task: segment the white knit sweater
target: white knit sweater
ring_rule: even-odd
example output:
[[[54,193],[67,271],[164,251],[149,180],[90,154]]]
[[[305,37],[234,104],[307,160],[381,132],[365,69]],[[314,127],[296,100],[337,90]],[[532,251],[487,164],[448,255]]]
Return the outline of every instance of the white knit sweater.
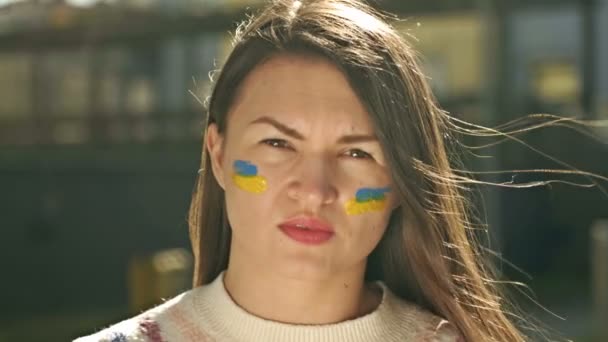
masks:
[[[147,342],[216,341],[295,341],[327,342],[334,341],[364,342],[377,341],[387,342],[392,341],[457,342],[464,341],[453,326],[446,321],[398,298],[383,283],[378,282],[383,291],[381,304],[372,312],[362,317],[334,324],[320,325],[298,325],[282,323],[266,320],[251,314],[239,307],[231,298],[223,285],[223,273],[210,284],[193,289],[137,316],[114,325],[89,336],[78,338],[74,342],[88,342],[97,341],[118,342],[143,341]]]

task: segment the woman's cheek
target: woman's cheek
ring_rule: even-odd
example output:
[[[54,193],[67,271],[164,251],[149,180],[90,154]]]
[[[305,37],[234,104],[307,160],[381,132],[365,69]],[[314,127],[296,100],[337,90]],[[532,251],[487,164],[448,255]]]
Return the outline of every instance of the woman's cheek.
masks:
[[[266,177],[260,173],[257,164],[249,160],[237,159],[233,163],[233,168],[231,178],[237,188],[243,191],[255,194],[260,194],[266,191],[268,187],[268,181]]]
[[[256,158],[252,156],[254,158],[240,159],[234,159],[230,179],[238,191],[242,191],[250,194],[259,195],[266,193],[272,185],[280,181],[283,176],[286,172],[287,166],[287,162],[275,162],[266,158]]]
[[[344,208],[348,215],[359,215],[376,212],[381,212],[386,209],[389,198],[390,187],[386,186],[384,187],[362,187],[357,189],[353,197],[346,202]]]

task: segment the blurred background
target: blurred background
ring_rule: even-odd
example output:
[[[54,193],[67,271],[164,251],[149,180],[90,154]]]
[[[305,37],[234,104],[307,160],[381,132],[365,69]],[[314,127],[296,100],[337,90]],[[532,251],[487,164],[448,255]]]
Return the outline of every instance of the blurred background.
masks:
[[[246,13],[259,8],[261,1],[233,0],[0,0],[0,318],[0,341],[66,341],[130,316],[190,287],[192,264],[186,222],[188,205],[200,159],[203,110],[195,96],[203,100],[209,92],[209,73],[221,66],[231,47],[229,33]],[[441,105],[455,116],[477,124],[494,126],[535,113],[548,113],[590,120],[608,120],[608,0],[377,0],[374,5],[405,19],[394,24],[420,52],[424,67]],[[555,184],[527,189],[481,187],[484,203],[478,211],[489,223],[493,250],[517,267],[500,262],[499,269],[505,277],[529,284],[533,301],[514,291],[516,303],[553,329],[578,341],[608,341],[608,196],[597,189]],[[525,142],[579,169],[608,176],[608,132],[605,126],[571,129],[557,126],[519,135]],[[466,157],[466,167],[479,171],[565,167],[520,144],[507,142],[476,152],[492,158]],[[584,177],[510,173],[489,177],[485,180],[523,182],[556,178],[587,183]],[[465,142],[479,145],[494,141],[476,137]]]

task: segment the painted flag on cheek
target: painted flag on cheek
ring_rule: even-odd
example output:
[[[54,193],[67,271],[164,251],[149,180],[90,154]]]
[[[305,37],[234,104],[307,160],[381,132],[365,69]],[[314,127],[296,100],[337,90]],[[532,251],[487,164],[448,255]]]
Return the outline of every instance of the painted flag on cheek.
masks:
[[[349,200],[345,205],[346,212],[350,215],[357,215],[370,212],[383,210],[386,206],[386,198],[385,193],[389,192],[391,188],[386,187],[382,188],[362,188],[357,191],[354,199]]]
[[[233,164],[234,173],[232,178],[234,182],[240,189],[253,193],[260,193],[264,192],[267,188],[267,182],[265,178],[258,175],[258,171],[256,166],[248,161],[240,160],[236,160]]]

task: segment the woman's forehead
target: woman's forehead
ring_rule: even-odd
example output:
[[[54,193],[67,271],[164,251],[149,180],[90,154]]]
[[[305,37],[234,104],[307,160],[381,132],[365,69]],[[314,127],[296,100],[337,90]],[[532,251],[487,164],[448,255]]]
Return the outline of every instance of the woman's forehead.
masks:
[[[244,81],[231,111],[231,116],[238,117],[238,121],[255,120],[256,116],[269,116],[298,121],[324,120],[329,124],[335,123],[361,130],[369,130],[369,118],[366,110],[341,71],[331,63],[321,58],[282,55],[273,58],[255,68]]]

